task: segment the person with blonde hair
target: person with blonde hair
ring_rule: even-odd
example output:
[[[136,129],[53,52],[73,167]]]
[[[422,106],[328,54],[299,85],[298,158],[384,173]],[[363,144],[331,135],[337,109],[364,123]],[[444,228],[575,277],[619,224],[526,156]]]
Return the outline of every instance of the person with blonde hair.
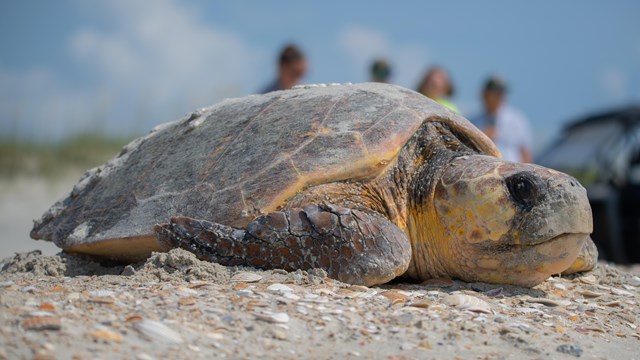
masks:
[[[456,112],[459,112],[458,107],[448,99],[454,94],[454,88],[446,71],[442,67],[434,66],[427,71],[424,76],[417,89],[418,92],[428,97],[446,107]]]

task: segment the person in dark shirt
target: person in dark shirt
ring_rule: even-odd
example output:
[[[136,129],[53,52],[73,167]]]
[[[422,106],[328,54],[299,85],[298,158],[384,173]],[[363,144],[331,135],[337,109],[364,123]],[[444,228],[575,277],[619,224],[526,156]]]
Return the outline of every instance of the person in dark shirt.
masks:
[[[371,77],[371,81],[374,82],[388,83],[391,75],[391,68],[388,62],[383,59],[377,59],[372,63],[370,71]]]
[[[291,44],[284,47],[280,54],[278,64],[278,77],[268,86],[261,91],[261,93],[267,93],[273,91],[289,89],[298,84],[305,74],[307,69],[307,63],[304,54],[294,45]]]

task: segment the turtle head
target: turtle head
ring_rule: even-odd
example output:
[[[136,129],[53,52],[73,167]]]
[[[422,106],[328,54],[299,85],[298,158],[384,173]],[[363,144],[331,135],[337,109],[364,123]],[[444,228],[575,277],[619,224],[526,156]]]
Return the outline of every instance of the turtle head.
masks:
[[[592,231],[592,214],[585,190],[573,177],[541,166],[508,162],[494,157],[479,155],[457,157],[444,169],[434,188],[431,203],[423,203],[425,227],[432,227],[417,238],[428,243],[430,258],[436,258],[432,271],[438,272],[467,281],[477,281],[512,284],[524,286],[535,286],[551,275],[564,271],[574,262],[582,246]]]

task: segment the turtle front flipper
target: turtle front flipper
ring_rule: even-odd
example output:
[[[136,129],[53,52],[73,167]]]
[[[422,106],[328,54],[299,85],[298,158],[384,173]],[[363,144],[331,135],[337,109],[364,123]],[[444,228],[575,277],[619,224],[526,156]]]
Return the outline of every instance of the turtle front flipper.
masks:
[[[598,258],[598,251],[596,246],[591,238],[587,238],[582,247],[576,259],[569,268],[562,272],[563,275],[566,275],[575,273],[588,271],[592,270],[595,266],[597,262]]]
[[[374,285],[384,283],[404,273],[408,267],[411,255],[410,243],[404,232],[385,217],[372,213],[329,205],[312,204],[302,209],[288,209],[259,217],[248,225],[246,231],[215,223],[183,217],[174,217],[169,224],[156,225],[155,230],[159,241],[193,252],[198,258],[226,265],[246,265],[267,269],[281,268],[287,270],[319,268],[326,270],[330,277],[352,284]]]

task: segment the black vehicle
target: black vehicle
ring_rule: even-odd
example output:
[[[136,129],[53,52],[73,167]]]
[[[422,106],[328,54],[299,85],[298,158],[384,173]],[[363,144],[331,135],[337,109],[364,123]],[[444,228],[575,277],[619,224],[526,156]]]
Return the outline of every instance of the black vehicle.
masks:
[[[640,106],[628,107],[584,118],[572,123],[565,128],[560,139],[553,144],[536,159],[536,163],[571,174],[579,180],[587,190],[593,213],[594,223],[594,231],[592,237],[600,252],[600,258],[619,263],[640,263]]]

